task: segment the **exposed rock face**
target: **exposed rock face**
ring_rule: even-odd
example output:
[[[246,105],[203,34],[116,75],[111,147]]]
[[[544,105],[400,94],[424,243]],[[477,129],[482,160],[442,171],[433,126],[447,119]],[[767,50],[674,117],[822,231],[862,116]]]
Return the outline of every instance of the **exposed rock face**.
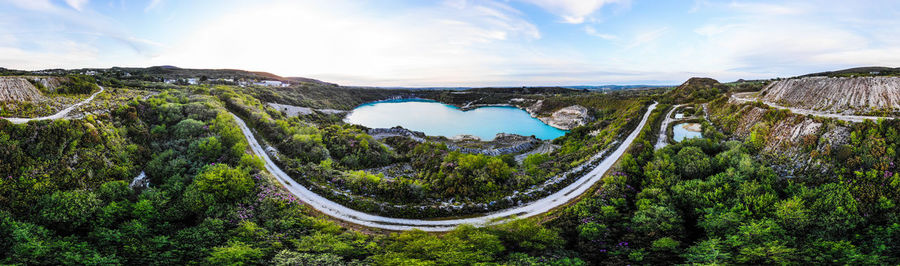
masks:
[[[0,101],[4,102],[11,101],[37,101],[45,99],[41,93],[33,84],[23,77],[0,77]]]
[[[381,139],[394,136],[402,136],[409,137],[414,140],[418,142],[425,142],[425,137],[426,135],[422,132],[417,131],[413,131],[397,126],[399,127],[387,128],[373,128],[368,130],[367,133],[376,139]]]
[[[556,128],[566,130],[570,130],[576,127],[584,125],[591,121],[592,117],[588,114],[588,109],[579,105],[573,105],[558,110],[554,112],[548,117],[540,117],[539,119],[545,123]]]
[[[144,189],[148,187],[150,183],[145,172],[142,171],[138,176],[134,178],[132,182],[130,183],[129,187],[133,189]]]
[[[44,87],[51,91],[55,91],[57,87],[61,87],[65,83],[69,81],[67,78],[61,77],[48,77],[38,76],[36,77],[27,77],[28,80],[36,82],[40,84]]]
[[[492,156],[497,156],[507,154],[523,152],[532,149],[537,145],[541,143],[539,140],[533,138],[512,134],[498,133],[492,143],[506,143],[510,145],[504,147],[486,148],[476,148],[462,147],[451,144],[447,146],[451,150],[471,154],[482,154]]]
[[[760,100],[779,104],[785,106],[834,113],[864,113],[876,110],[884,110],[895,111],[900,110],[900,77],[865,77],[847,78],[809,77],[805,78],[786,80],[775,82],[763,89],[760,93]]]
[[[449,138],[450,140],[457,141],[481,141],[481,138],[473,135],[463,134],[455,136]]]
[[[526,107],[526,111],[528,112],[534,116],[541,111],[543,100],[539,100],[535,102],[535,103],[528,107]]]
[[[349,112],[344,110],[328,109],[317,109],[306,107],[295,106],[275,103],[266,103],[277,110],[285,112],[289,116],[294,116],[309,115],[314,113],[317,111],[326,114],[343,114]]]
[[[830,162],[819,156],[813,156],[805,149],[810,149],[818,153],[828,151],[847,144],[850,137],[850,128],[839,123],[823,123],[814,118],[803,115],[792,114],[786,117],[773,122],[767,122],[765,116],[767,109],[746,105],[736,112],[721,112],[715,109],[711,117],[714,123],[721,123],[723,116],[735,115],[738,120],[732,125],[736,126],[730,130],[737,139],[747,140],[755,128],[761,128],[764,135],[765,142],[761,148],[765,153],[778,155],[773,157],[779,159],[773,168],[783,176],[793,176],[797,173],[803,172],[810,173],[824,173],[833,167]]]

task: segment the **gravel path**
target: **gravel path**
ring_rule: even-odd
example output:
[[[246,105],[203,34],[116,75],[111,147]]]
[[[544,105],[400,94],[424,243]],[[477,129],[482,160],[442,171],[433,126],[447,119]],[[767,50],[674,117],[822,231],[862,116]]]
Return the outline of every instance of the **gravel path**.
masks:
[[[671,117],[674,111],[686,104],[676,105],[671,107],[673,108],[666,114],[662,123],[660,127],[658,140],[655,146],[655,149],[660,149],[668,145],[667,136],[667,131],[668,125],[675,119]]]
[[[89,102],[93,100],[95,96],[104,91],[106,89],[102,86],[97,85],[100,87],[100,91],[94,93],[88,98],[65,109],[64,109],[57,113],[49,116],[34,118],[4,118],[10,121],[14,124],[21,124],[26,123],[30,121],[45,120],[49,120],[65,118],[68,114],[76,108]]]

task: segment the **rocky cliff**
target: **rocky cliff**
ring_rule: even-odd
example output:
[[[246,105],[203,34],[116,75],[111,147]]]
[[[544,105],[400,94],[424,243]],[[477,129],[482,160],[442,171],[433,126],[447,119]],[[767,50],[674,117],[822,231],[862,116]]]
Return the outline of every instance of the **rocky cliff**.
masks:
[[[34,101],[43,100],[44,98],[40,91],[30,82],[25,77],[0,77],[0,102],[19,101]]]
[[[35,77],[25,77],[30,81],[41,84],[45,88],[49,91],[55,91],[57,87],[63,86],[66,82],[70,82],[70,80],[64,77],[42,77],[39,76]]]
[[[825,112],[850,114],[857,113],[866,113],[874,111],[900,111],[900,77],[860,77],[850,78],[808,77],[804,78],[777,81],[764,88],[759,94],[762,101],[775,103],[786,106]]]
[[[832,119],[824,119],[789,113],[772,108],[763,108],[753,104],[718,103],[709,105],[710,119],[715,126],[737,140],[749,141],[754,138],[760,140],[758,144],[761,152],[767,155],[776,171],[783,176],[793,176],[798,173],[817,174],[827,173],[833,166],[831,162],[818,155],[830,153],[835,149],[848,144],[851,131],[849,126]]]
[[[579,105],[574,105],[562,108],[551,113],[549,116],[541,115],[544,101],[540,100],[524,109],[532,115],[532,116],[553,127],[564,130],[570,130],[576,127],[584,125],[592,121],[594,117],[591,117],[587,108]]]
[[[558,110],[554,112],[548,117],[540,117],[539,119],[545,123],[556,128],[566,130],[570,130],[576,127],[584,125],[591,121],[592,117],[588,114],[588,109],[579,105],[573,105]]]

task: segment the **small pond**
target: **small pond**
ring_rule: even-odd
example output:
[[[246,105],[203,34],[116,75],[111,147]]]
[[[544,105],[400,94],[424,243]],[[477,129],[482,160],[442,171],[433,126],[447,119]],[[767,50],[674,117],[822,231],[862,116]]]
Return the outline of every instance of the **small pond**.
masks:
[[[682,123],[680,124],[676,124],[673,128],[673,137],[676,142],[680,142],[687,138],[702,138],[702,131],[700,123]]]
[[[411,130],[423,132],[428,135],[451,137],[465,134],[477,136],[484,140],[492,140],[497,133],[509,133],[527,136],[533,135],[538,138],[545,140],[554,139],[564,135],[567,131],[554,128],[531,116],[526,111],[513,107],[498,106],[482,107],[466,111],[462,111],[457,107],[428,100],[407,100],[377,101],[365,104],[356,108],[345,118],[345,122],[365,126],[371,128],[388,128],[396,126],[401,126]]]

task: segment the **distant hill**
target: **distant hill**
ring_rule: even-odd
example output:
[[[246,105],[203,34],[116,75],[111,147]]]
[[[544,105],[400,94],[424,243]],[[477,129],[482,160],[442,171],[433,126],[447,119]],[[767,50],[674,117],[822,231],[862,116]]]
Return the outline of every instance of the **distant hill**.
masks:
[[[229,79],[246,79],[271,80],[288,81],[287,79],[267,72],[255,72],[233,69],[190,69],[180,68],[173,66],[152,66],[154,67],[142,68],[114,67],[110,70],[119,70],[127,72],[132,75],[140,75],[147,74],[153,76],[169,79],[178,79],[206,77],[210,79]]]
[[[562,87],[567,88],[581,90],[585,89],[590,90],[598,90],[602,91],[613,90],[642,89],[647,88],[654,88],[675,87],[670,85],[601,85],[595,86],[586,85],[582,86],[564,86]]]
[[[115,67],[108,69],[109,71],[123,73],[138,77],[151,77],[163,79],[183,79],[194,78],[221,79],[246,80],[274,80],[296,84],[307,84],[331,86],[338,86],[337,84],[320,81],[315,79],[299,77],[283,77],[268,72],[258,71],[250,71],[235,69],[194,69],[180,68],[176,66],[166,65],[143,68],[127,67]],[[101,72],[108,71],[106,69],[83,69],[80,71],[91,70]]]
[[[860,67],[841,70],[816,73],[808,74],[799,77],[814,77],[818,76],[835,77],[863,76],[896,76],[900,75],[900,68],[883,67],[875,66],[869,67]]]
[[[338,84],[326,82],[315,79],[300,77],[287,77],[286,80],[294,82],[308,83],[315,84],[331,86],[339,86]]]

